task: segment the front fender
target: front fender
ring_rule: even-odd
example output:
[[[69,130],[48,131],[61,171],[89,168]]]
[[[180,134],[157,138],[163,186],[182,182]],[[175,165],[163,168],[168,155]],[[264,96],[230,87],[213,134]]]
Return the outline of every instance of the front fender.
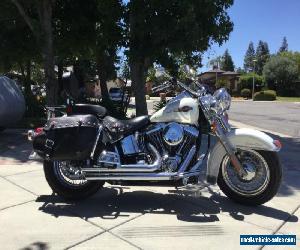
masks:
[[[227,133],[226,135],[229,140],[236,148],[245,149],[251,149],[269,151],[274,151],[278,152],[280,149],[280,143],[279,143],[266,134],[260,131],[252,129],[242,128],[240,129],[234,129]],[[206,181],[211,184],[216,184],[220,166],[224,157],[226,153],[224,146],[218,141],[210,151],[207,162],[207,166]]]

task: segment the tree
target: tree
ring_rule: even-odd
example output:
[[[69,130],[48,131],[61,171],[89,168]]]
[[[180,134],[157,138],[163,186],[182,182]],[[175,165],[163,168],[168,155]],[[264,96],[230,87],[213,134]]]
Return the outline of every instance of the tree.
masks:
[[[234,66],[235,68],[231,55],[229,53],[228,49],[226,49],[224,54],[222,58],[221,67],[222,70],[227,71],[234,71]]]
[[[205,51],[213,41],[221,45],[228,37],[233,28],[233,25],[226,11],[233,4],[233,0],[213,0],[204,2],[200,1],[179,1],[175,0],[165,1],[154,0],[150,1],[142,0],[131,0],[126,5],[126,14],[124,20],[126,27],[126,35],[127,53],[131,71],[132,85],[135,93],[136,103],[136,114],[139,115],[147,114],[147,107],[145,97],[145,78],[149,67],[155,62],[164,66],[173,64],[178,56],[182,57],[187,61],[197,61],[201,65],[201,52]]]
[[[253,61],[255,58],[255,51],[253,42],[251,41],[249,44],[249,45],[244,58],[244,69],[247,73],[248,72],[253,69]]]
[[[270,57],[270,53],[269,51],[268,44],[267,43],[260,40],[257,47],[256,52],[256,61],[257,59],[255,66],[256,64],[256,69],[254,69],[257,74],[262,75],[263,69],[264,66]]]
[[[288,50],[288,45],[286,37],[284,37],[282,43],[281,47],[280,47],[278,52],[280,53],[285,52],[289,51]]]
[[[242,75],[243,74],[247,73],[245,71],[245,70],[240,67],[239,66],[236,70],[237,73]]]
[[[264,78],[261,76],[255,73],[251,72],[240,76],[239,81],[238,87],[240,91],[241,90],[246,88],[247,89],[251,89],[252,91],[253,85],[253,77],[255,81],[255,91],[260,90],[264,83]]]
[[[123,59],[120,69],[120,74],[119,72],[120,77],[122,77],[126,82],[129,78],[130,80],[130,69],[127,58],[123,58]]]
[[[213,58],[210,60],[209,61],[207,66],[210,66],[212,68],[220,68],[221,64],[222,66],[223,61],[223,57],[222,56],[218,56],[214,58]]]
[[[31,32],[29,28],[19,16],[18,11],[9,1],[4,0],[0,4],[0,14],[1,18],[0,33],[0,41],[1,39],[0,48],[0,68],[3,73],[14,72],[21,72],[22,83],[24,84],[26,92],[30,89],[32,68],[33,60],[38,61],[40,60],[38,53],[37,45]]]
[[[277,91],[280,95],[288,95],[292,94],[292,90],[291,87],[293,82],[297,79],[298,75],[298,71],[297,64],[291,59],[280,55],[276,55],[271,57],[264,67],[263,72],[265,79],[268,84],[269,87],[274,86]]]
[[[300,52],[297,52],[288,51],[280,53],[280,56],[286,57],[292,60],[296,63],[298,70],[298,79],[300,79]]]
[[[42,56],[44,64],[44,68],[46,81],[47,104],[56,104],[58,100],[58,85],[54,69],[54,52],[52,26],[52,20],[53,0],[28,1],[20,0],[10,0],[15,6],[18,10],[20,15],[28,26],[40,47],[42,52]]]
[[[101,93],[103,99],[109,99],[106,81],[116,77],[116,63],[118,60],[117,52],[122,40],[122,29],[121,20],[123,11],[122,2],[119,0],[91,0],[87,3],[83,4],[82,0],[56,0],[55,23],[56,46],[59,62],[66,62],[73,64],[78,61],[82,61],[90,60],[89,64],[96,64],[96,70],[100,80]]]

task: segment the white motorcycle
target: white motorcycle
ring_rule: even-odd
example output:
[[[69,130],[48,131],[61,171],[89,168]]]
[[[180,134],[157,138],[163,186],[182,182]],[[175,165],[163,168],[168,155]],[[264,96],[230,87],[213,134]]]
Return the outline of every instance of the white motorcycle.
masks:
[[[107,182],[118,181],[167,181],[172,185],[198,185],[203,163],[207,162],[205,183],[208,185],[217,183],[222,191],[230,198],[240,203],[250,205],[258,205],[267,202],[276,194],[281,182],[282,170],[277,152],[281,149],[281,143],[260,131],[249,129],[231,129],[226,112],[229,108],[231,103],[231,98],[226,89],[222,88],[216,91],[213,95],[209,94],[201,84],[195,83],[196,91],[183,83],[172,79],[167,82],[167,87],[176,85],[183,89],[182,93],[169,101],[166,106],[151,116],[143,116],[127,120],[119,120],[107,115],[107,110],[100,106],[81,104],[72,105],[69,115],[58,117],[50,118],[43,128],[28,132],[29,136],[33,141],[34,152],[43,158],[45,176],[49,185],[55,193],[67,199],[79,199],[88,197],[96,192]],[[218,139],[214,146],[210,148],[210,135]],[[208,138],[207,151],[202,142],[204,137]]]

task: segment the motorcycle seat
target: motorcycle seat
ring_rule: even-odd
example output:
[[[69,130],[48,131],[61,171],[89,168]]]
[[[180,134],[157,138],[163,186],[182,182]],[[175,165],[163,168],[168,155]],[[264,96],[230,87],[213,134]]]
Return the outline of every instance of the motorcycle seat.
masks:
[[[134,118],[127,120],[119,120],[110,116],[106,116],[103,121],[103,125],[108,131],[110,135],[112,140],[115,141],[120,139],[130,134],[143,128],[149,124],[151,119],[147,116],[142,116]]]
[[[72,108],[72,114],[90,114],[94,115],[99,118],[104,118],[107,113],[107,109],[99,105],[85,104],[75,104]]]

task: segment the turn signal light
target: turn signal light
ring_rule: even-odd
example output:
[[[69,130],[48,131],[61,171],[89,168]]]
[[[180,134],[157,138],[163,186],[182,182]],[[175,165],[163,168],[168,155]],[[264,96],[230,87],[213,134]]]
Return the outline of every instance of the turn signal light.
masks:
[[[280,141],[278,140],[273,140],[273,144],[279,149],[283,148],[282,147],[282,145]]]
[[[217,123],[214,121],[211,125],[211,130],[214,134],[216,132],[217,128]]]

